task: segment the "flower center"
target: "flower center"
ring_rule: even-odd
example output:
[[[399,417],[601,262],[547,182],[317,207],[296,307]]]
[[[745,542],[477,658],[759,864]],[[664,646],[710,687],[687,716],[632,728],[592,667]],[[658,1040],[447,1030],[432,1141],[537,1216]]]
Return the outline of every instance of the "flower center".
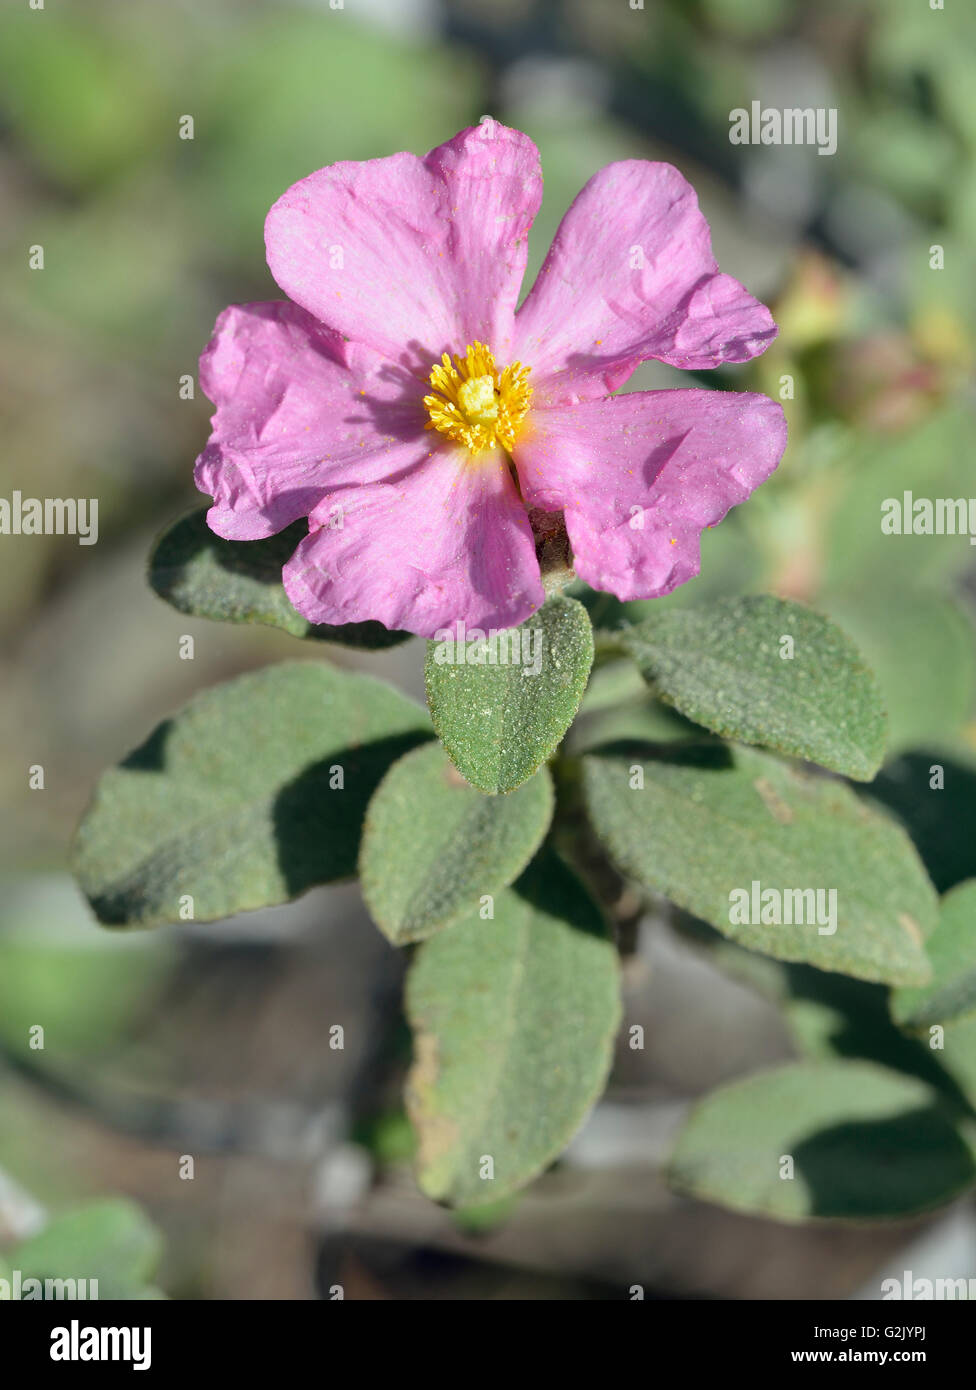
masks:
[[[492,352],[485,344],[475,342],[467,346],[464,356],[443,354],[441,361],[432,367],[429,378],[432,393],[423,398],[430,419],[425,428],[435,429],[452,439],[464,443],[473,455],[500,446],[510,452],[534,392],[526,380],[531,369],[514,362],[499,372]]]

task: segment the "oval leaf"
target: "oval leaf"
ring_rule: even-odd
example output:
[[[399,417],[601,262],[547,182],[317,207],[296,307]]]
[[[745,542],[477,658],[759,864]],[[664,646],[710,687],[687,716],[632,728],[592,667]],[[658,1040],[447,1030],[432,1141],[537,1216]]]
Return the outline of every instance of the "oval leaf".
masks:
[[[294,662],[268,667],[203,693],[172,719],[162,723],[139,749],[103,776],[74,842],[74,870],[99,919],[109,925],[146,926],[179,919],[187,904],[194,920],[205,921],[288,901],[313,885],[354,875],[362,821],[368,801],[390,763],[430,735],[426,714],[420,707],[379,680],[318,664]]]
[[[425,669],[428,704],[435,730],[456,767],[471,785],[489,794],[509,792],[527,780],[556,749],[578,710],[593,661],[593,633],[585,607],[573,599],[557,594],[519,627],[479,636],[474,640],[429,641]]]
[[[901,988],[891,995],[892,1018],[900,1025],[913,1030],[964,1019],[976,1014],[976,879],[958,886],[943,899],[937,927],[926,945],[934,977],[929,984],[921,988]]]
[[[829,620],[798,603],[764,595],[717,601],[705,608],[664,610],[618,636],[657,694],[694,722],[725,737],[766,746],[860,780],[870,781],[880,766],[884,752],[886,722],[879,687],[851,640]]]
[[[877,983],[924,984],[931,973],[922,943],[936,920],[937,899],[908,836],[887,817],[869,808],[842,782],[804,774],[757,750],[698,744],[636,751],[608,750],[584,758],[586,798],[593,825],[624,873],[707,922],[742,945],[788,961],[801,961]]]
[[[553,813],[553,788],[548,772],[544,769],[509,798],[486,797],[465,783],[438,744],[414,750],[394,765],[383,780],[368,809],[360,859],[363,895],[376,922],[394,945],[423,939],[476,909],[485,895],[493,895],[517,878],[541,843]]]
[[[935,1092],[923,1082],[865,1061],[841,1061],[825,1063],[794,1062],[718,1089],[694,1109],[678,1139],[668,1175],[671,1186],[679,1192],[734,1209],[792,1222],[820,1218],[876,1219],[908,1216],[944,1204],[976,1180],[973,1152],[940,1107]],[[792,1176],[785,1168],[785,1160],[792,1160]]]
[[[217,536],[206,524],[207,508],[202,508],[176,522],[160,536],[149,558],[149,584],[158,595],[184,614],[225,622],[258,624],[279,628],[293,636],[366,649],[387,648],[409,640],[411,633],[389,630],[377,621],[335,626],[311,624],[293,608],[282,583],[282,569],[308,531],[306,523],[299,521],[270,538],[251,541],[230,541]]]
[[[617,954],[598,909],[576,877],[551,853],[543,853],[513,887],[498,894],[492,921],[476,915],[424,944],[408,975],[407,1010],[414,1033],[414,1061],[407,1083],[407,1107],[418,1136],[418,1175],[421,1188],[433,1199],[459,1205],[492,1202],[525,1185],[555,1159],[577,1129],[605,1084],[620,1013]],[[491,1176],[486,1176],[485,1155],[492,1160]]]

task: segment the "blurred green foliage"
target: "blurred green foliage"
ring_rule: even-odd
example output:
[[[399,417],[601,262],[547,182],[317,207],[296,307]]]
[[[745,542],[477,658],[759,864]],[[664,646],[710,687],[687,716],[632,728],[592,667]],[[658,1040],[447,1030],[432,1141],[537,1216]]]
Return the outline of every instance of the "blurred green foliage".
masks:
[[[9,1268],[21,1271],[21,1288],[27,1279],[41,1281],[64,1279],[86,1280],[89,1291],[94,1280],[98,1292],[86,1295],[103,1299],[148,1299],[164,1297],[150,1282],[160,1261],[161,1237],[138,1207],[124,1200],[110,1199],[82,1204],[53,1216],[40,1231],[17,1244],[8,1254]]]

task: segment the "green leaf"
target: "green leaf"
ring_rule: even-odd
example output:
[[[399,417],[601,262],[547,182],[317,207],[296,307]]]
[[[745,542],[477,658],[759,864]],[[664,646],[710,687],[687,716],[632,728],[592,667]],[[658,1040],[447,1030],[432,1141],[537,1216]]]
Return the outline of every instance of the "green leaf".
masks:
[[[894,992],[891,999],[892,1016],[899,1025],[914,1030],[926,1029],[932,1024],[942,1024],[976,1015],[976,880],[971,880],[958,886],[943,899],[938,923],[927,944],[927,950],[933,969],[932,981],[924,988],[903,988]]]
[[[20,1244],[14,1252],[15,1267],[20,1269],[24,1278],[49,1279],[97,1279],[99,1299],[123,1299],[141,1295],[160,1259],[162,1244],[159,1234],[139,1207],[121,1198],[90,1202],[56,1216],[41,1232]]]
[[[146,926],[179,919],[183,897],[192,897],[192,916],[202,922],[284,902],[314,885],[354,875],[362,820],[370,797],[391,762],[430,734],[424,710],[379,680],[315,663],[289,662],[252,673],[199,695],[180,714],[158,726],[150,738],[118,767],[104,774],[76,837],[73,868],[98,917],[106,924]]]
[[[550,851],[539,857],[517,883],[497,896],[493,921],[475,915],[426,943],[418,953],[407,980],[407,1011],[414,1033],[414,1060],[407,1084],[407,1107],[418,1134],[418,1175],[421,1188],[433,1199],[456,1205],[492,1203],[525,1185],[553,1161],[571,1138],[605,1085],[620,1011],[617,955],[598,908],[579,881]],[[493,1174],[486,1178],[486,1157],[492,1161]]]
[[[936,920],[937,899],[907,835],[887,817],[867,807],[844,782],[801,773],[771,756],[748,748],[674,744],[651,751],[610,749],[584,757],[584,786],[592,824],[623,872],[707,922],[738,943],[786,961],[801,961],[871,981],[898,984],[925,984],[930,973],[922,942]],[[752,884],[778,893],[781,924],[755,921]],[[786,925],[786,890],[807,891],[803,906],[804,925]]]
[[[389,769],[368,808],[359,863],[364,898],[377,924],[395,945],[421,940],[475,910],[486,895],[495,895],[521,873],[543,840],[553,813],[553,786],[546,769],[506,798],[486,797],[464,782],[438,744],[410,752]]]
[[[527,780],[557,747],[578,710],[593,660],[593,638],[590,620],[582,603],[558,594],[517,628],[463,643],[429,641],[425,669],[428,704],[435,730],[456,767],[470,784],[489,794],[509,792]]]
[[[885,720],[878,684],[848,637],[825,617],[795,602],[763,595],[716,601],[704,608],[665,611],[620,634],[620,640],[657,694],[695,722],[723,736],[752,744],[761,744],[863,781],[872,779],[884,754]]]
[[[410,633],[389,630],[377,621],[335,626],[311,624],[293,608],[282,583],[282,569],[308,530],[301,520],[266,540],[232,541],[218,537],[206,524],[207,508],[202,508],[177,521],[159,537],[149,559],[149,582],[154,591],[177,610],[192,616],[232,623],[259,624],[278,628],[298,638],[328,641],[359,648],[377,649],[395,646],[409,639]]]
[[[695,1108],[678,1138],[667,1178],[676,1191],[737,1210],[794,1222],[817,1218],[876,1219],[908,1216],[944,1204],[976,1180],[973,1152],[941,1107],[936,1093],[923,1082],[865,1061],[795,1062],[734,1082],[714,1092]],[[786,1158],[793,1159],[793,1177],[784,1176]]]

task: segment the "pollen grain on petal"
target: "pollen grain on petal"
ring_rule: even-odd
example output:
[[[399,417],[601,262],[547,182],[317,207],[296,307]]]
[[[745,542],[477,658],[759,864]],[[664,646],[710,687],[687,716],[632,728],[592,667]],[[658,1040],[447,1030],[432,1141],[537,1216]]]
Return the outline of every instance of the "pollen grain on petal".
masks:
[[[474,456],[499,446],[510,452],[529,408],[533,392],[528,383],[530,369],[515,361],[499,371],[493,354],[487,345],[476,341],[468,345],[463,355],[443,354],[441,360],[433,365],[429,377],[431,392],[422,400],[430,418],[425,426],[464,444]]]

